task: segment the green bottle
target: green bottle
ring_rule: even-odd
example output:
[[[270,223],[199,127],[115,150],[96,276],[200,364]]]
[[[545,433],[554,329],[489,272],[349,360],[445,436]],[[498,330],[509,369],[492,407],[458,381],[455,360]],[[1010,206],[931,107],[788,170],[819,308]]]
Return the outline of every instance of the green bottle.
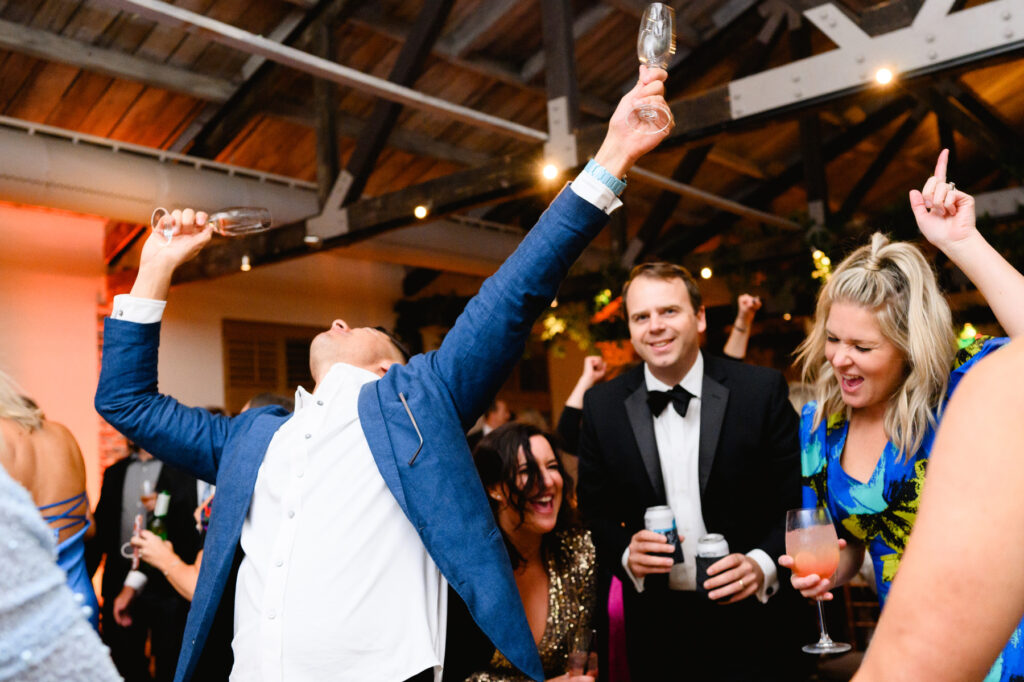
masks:
[[[165,541],[168,537],[168,530],[166,520],[166,516],[168,512],[171,495],[166,491],[161,491],[157,497],[153,517],[148,526],[150,531]]]

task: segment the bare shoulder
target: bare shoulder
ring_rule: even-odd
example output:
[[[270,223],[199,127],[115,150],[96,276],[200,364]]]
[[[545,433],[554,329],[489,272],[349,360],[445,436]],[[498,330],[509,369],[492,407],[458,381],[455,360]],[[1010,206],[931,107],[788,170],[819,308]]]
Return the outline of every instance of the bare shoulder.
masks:
[[[1020,402],[1024,397],[1024,355],[1024,340],[1018,339],[983,359],[963,378],[952,401],[963,403],[975,400],[985,404],[985,409],[1009,414],[1020,409]]]

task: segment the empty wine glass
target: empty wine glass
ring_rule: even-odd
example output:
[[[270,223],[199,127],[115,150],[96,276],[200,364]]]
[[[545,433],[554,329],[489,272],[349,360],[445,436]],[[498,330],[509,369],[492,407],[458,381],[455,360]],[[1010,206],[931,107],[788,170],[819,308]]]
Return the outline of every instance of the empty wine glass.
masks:
[[[212,225],[214,231],[224,236],[235,237],[264,231],[273,227],[272,218],[269,210],[261,207],[232,207],[216,211],[208,216],[207,224]],[[172,220],[170,213],[167,209],[160,207],[155,209],[151,217],[151,227],[164,236],[168,244],[173,236],[181,232],[181,226]]]
[[[640,62],[650,67],[667,69],[669,59],[675,52],[674,11],[672,7],[662,3],[652,3],[646,7],[642,16],[637,44],[637,52]],[[631,112],[627,122],[634,131],[650,134],[658,133],[666,129],[672,121],[671,113],[667,107],[645,104],[635,107]]]

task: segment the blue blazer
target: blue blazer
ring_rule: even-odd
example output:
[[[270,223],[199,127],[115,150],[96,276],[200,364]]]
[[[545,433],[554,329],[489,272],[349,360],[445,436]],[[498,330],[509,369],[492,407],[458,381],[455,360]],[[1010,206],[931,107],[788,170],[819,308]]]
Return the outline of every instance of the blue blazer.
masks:
[[[511,663],[535,680],[544,680],[543,670],[518,593],[507,552],[472,461],[464,433],[487,406],[520,356],[534,321],[554,297],[568,269],[608,219],[604,212],[565,188],[511,256],[470,301],[437,351],[415,356],[406,366],[393,365],[382,379],[364,385],[357,401],[361,424],[380,473],[445,578],[465,602],[476,623]],[[186,406],[157,391],[157,357],[160,323],[142,325],[108,318],[105,323],[103,361],[95,405],[99,413],[122,433],[158,457],[217,485],[216,513],[212,515],[201,569],[185,633],[175,681],[192,679],[218,609],[234,607],[221,601],[235,570],[235,557],[258,471],[272,436],[289,415],[278,407],[259,408],[230,419]]]

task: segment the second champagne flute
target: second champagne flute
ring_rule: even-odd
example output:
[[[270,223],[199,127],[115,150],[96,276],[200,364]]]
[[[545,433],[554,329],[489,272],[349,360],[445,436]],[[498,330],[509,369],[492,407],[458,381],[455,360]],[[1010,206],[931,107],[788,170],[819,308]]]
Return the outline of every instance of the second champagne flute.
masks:
[[[794,559],[793,572],[798,578],[814,574],[822,578],[830,578],[835,572],[839,563],[840,549],[837,535],[830,515],[827,509],[823,507],[797,509],[787,511],[785,544],[787,554]],[[835,654],[851,650],[850,644],[833,641],[828,634],[824,621],[822,601],[820,596],[817,601],[820,631],[819,642],[801,647],[804,652],[815,654]]]
[[[645,8],[641,21],[637,44],[637,52],[640,62],[650,67],[667,69],[670,57],[675,53],[674,12],[672,7],[663,3],[652,3]],[[627,120],[632,130],[648,134],[660,133],[671,124],[671,113],[666,107],[644,104],[633,108]]]

